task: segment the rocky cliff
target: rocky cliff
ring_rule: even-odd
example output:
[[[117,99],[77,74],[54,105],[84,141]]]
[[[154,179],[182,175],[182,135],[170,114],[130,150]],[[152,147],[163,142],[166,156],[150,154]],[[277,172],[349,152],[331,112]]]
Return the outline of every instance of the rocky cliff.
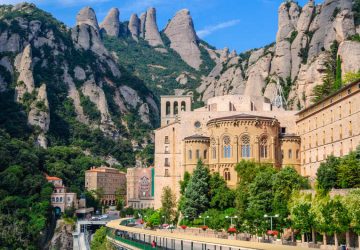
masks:
[[[238,63],[234,63],[234,59],[230,57],[223,61],[218,61],[216,66],[210,75],[203,80],[198,91],[203,93],[201,99],[205,101],[212,96],[233,93],[241,93],[266,96],[272,101],[276,91],[276,82],[280,80],[289,108],[296,109],[302,108],[312,103],[313,87],[321,83],[326,69],[326,65],[333,62],[337,55],[341,57],[342,76],[349,72],[358,72],[360,68],[358,57],[360,46],[359,39],[355,37],[359,32],[359,21],[353,16],[358,16],[359,5],[354,8],[353,4],[360,5],[357,1],[347,0],[326,0],[317,6],[314,1],[310,0],[303,8],[293,1],[287,1],[281,4],[278,10],[278,30],[275,43],[260,49],[256,49],[242,53],[238,57]]]
[[[119,142],[128,141],[136,148],[145,146],[151,139],[148,133],[145,137],[132,138],[130,130],[144,129],[148,131],[157,123],[158,111],[153,94],[149,91],[143,83],[133,84],[129,78],[124,78],[115,57],[106,49],[103,43],[100,30],[104,30],[108,36],[118,36],[119,28],[119,11],[113,8],[99,27],[95,12],[89,7],[82,8],[76,18],[76,26],[72,28],[67,27],[48,14],[38,9],[32,4],[20,4],[15,6],[0,6],[0,42],[1,92],[7,94],[14,93],[14,98],[24,109],[28,117],[28,124],[34,128],[34,143],[42,147],[64,143],[71,134],[82,124],[93,130],[99,129],[107,138]],[[140,120],[128,119],[135,114],[140,116]],[[125,88],[132,93],[132,97],[123,92]],[[132,102],[137,99],[136,105]]]

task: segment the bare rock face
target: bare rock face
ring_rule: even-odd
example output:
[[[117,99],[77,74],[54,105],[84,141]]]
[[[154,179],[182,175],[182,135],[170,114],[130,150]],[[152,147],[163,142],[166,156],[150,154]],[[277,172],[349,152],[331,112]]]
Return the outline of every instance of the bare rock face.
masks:
[[[76,47],[81,48],[85,50],[91,50],[95,53],[101,56],[108,55],[108,52],[104,46],[102,42],[98,31],[91,26],[87,24],[80,24],[72,29],[72,38],[74,41],[76,45]]]
[[[45,148],[47,147],[47,142],[45,137],[45,133],[49,130],[50,120],[50,116],[49,105],[47,97],[46,87],[45,83],[37,90],[38,92],[36,99],[31,105],[31,109],[28,115],[28,123],[33,126],[40,128],[40,133],[38,136],[36,143],[37,144],[42,147]]]
[[[257,50],[254,50],[251,54],[249,58],[248,63],[249,66],[253,64],[263,55],[265,50],[263,49],[265,48],[261,48]]]
[[[167,26],[164,32],[171,42],[170,47],[176,51],[187,64],[198,70],[202,62],[200,50],[198,46],[196,33],[195,32],[193,22],[190,13],[186,8],[177,12],[176,14]]]
[[[58,220],[57,219],[55,232],[50,244],[50,249],[54,249],[71,250],[73,249],[73,244],[72,227],[71,225],[67,225],[63,220]]]
[[[325,65],[328,60],[330,56],[328,52],[324,52],[314,59],[312,63],[306,65],[302,65],[302,66],[299,72],[297,84],[297,97],[302,107],[308,107],[312,102],[313,94],[313,90],[316,85],[321,84],[324,76],[325,69],[326,69]],[[305,95],[305,99],[303,98]]]
[[[155,8],[149,8],[146,13],[145,26],[144,34],[144,38],[147,42],[148,40],[149,45],[153,47],[162,46],[164,45],[160,35],[156,21],[156,12]]]
[[[140,20],[136,14],[132,14],[129,21],[128,28],[131,34],[133,39],[137,41],[140,34]]]
[[[0,33],[0,52],[18,52],[20,49],[20,36],[17,34],[12,34],[7,31],[2,32],[4,33]]]
[[[137,104],[141,102],[141,100],[139,96],[138,95],[135,90],[129,87],[124,85],[124,86],[119,87],[120,93],[125,102],[125,103],[129,104],[132,108],[134,108],[138,105]]]
[[[262,91],[265,86],[265,80],[269,75],[271,60],[271,54],[267,54],[267,55],[260,58],[254,65],[249,68],[248,73],[248,80],[246,84],[245,92],[245,96],[246,95],[262,96]]]
[[[2,72],[3,74],[7,73],[9,74],[13,74],[13,68],[11,64],[10,59],[7,57],[2,57],[0,61],[0,65],[3,67],[6,72]],[[11,82],[7,82],[4,77],[0,74],[0,92],[2,92],[6,90],[9,83]]]
[[[84,70],[84,69],[79,66],[76,66],[74,69],[74,75],[77,80],[85,80],[86,78],[86,74]]]
[[[149,107],[147,103],[143,103],[140,107],[138,113],[142,122],[146,124],[150,124],[149,111]]]
[[[355,41],[343,41],[339,46],[338,54],[340,57],[342,61],[342,68],[343,74],[347,73],[348,72],[358,72],[360,69],[360,43]]]
[[[353,15],[351,14],[352,4],[352,0],[326,0],[317,10],[317,14],[314,20],[310,26],[310,32],[313,32],[313,36],[311,40],[308,59],[310,59],[315,56],[316,56],[323,50],[329,50],[332,43],[335,40],[340,43],[345,38],[355,33],[355,27],[353,19]]]
[[[146,11],[144,14],[143,12],[140,16],[140,36],[141,38],[145,38],[145,29],[146,15]]]
[[[85,8],[81,9],[77,15],[76,20],[76,25],[79,25],[86,24],[93,27],[96,31],[99,31],[99,27],[95,12],[94,11],[91,7],[83,7]]]
[[[17,101],[21,101],[22,98],[25,93],[30,93],[34,90],[35,86],[34,85],[34,81],[32,69],[33,65],[32,55],[31,44],[27,45],[22,53],[18,55],[16,61],[15,65],[16,69],[19,74],[18,81],[17,79],[16,93],[16,97]]]
[[[110,9],[110,10],[105,18],[101,24],[100,23],[100,28],[104,30],[108,36],[110,36],[117,37],[119,34],[120,23],[119,18],[119,10],[116,8],[115,8]]]

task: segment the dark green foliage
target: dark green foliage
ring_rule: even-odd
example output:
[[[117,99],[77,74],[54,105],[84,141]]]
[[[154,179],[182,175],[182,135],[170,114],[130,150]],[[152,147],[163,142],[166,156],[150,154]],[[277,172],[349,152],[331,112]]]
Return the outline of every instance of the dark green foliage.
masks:
[[[339,90],[342,86],[342,75],[341,64],[342,62],[340,56],[338,56],[336,60],[336,67],[335,78],[334,87],[334,91]]]
[[[319,168],[317,172],[317,175],[318,187],[326,191],[336,187],[338,167],[340,162],[339,159],[333,156],[329,156],[326,160],[326,161],[321,163]]]
[[[290,36],[291,37],[286,38],[287,42],[288,41],[291,45],[297,36],[298,35],[298,31],[294,30],[294,32],[293,30]]]
[[[360,34],[356,33],[356,34],[348,38],[350,39],[348,40],[360,42]]]
[[[208,168],[204,166],[202,162],[199,161],[190,179],[186,189],[184,197],[185,197],[183,214],[191,218],[196,218],[202,213],[206,211],[208,207],[210,202],[209,197],[210,188],[209,183],[210,176]]]
[[[176,197],[171,188],[167,186],[163,188],[161,198],[161,204],[162,204],[161,208],[161,212],[162,216],[164,216],[165,223],[171,224],[175,222],[176,214]]]
[[[227,187],[226,181],[221,177],[219,173],[214,173],[216,174],[211,175],[209,183],[210,187],[210,207],[215,208],[220,210],[224,210],[228,208],[234,207],[235,192]]]
[[[337,170],[338,171],[336,177],[337,178],[336,183],[338,187],[343,188],[359,188],[360,186],[360,159],[357,155],[360,151],[358,147],[357,153],[353,152],[341,159],[338,167]]]
[[[354,0],[353,3],[353,9],[352,9],[354,14],[354,18],[355,24],[356,26],[360,24],[360,0]]]
[[[96,105],[92,102],[88,96],[84,96],[81,91],[79,91],[80,99],[81,107],[82,105],[85,114],[91,121],[100,122],[101,118],[101,114]]]
[[[338,7],[336,7],[333,12],[332,17],[332,19],[336,18],[336,16],[340,13],[341,9]]]

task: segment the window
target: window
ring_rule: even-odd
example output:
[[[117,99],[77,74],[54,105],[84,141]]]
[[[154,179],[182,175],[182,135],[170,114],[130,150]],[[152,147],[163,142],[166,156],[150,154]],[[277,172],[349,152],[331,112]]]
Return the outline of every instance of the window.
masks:
[[[165,166],[168,167],[170,166],[169,161],[169,159],[167,158],[165,158]]]
[[[188,150],[188,159],[191,160],[192,158],[192,150]]]
[[[296,159],[299,159],[299,150],[297,148],[296,153]]]
[[[285,151],[281,150],[281,159],[284,159],[284,152]]]
[[[231,147],[230,142],[231,144],[230,137],[228,136],[224,136],[223,141],[223,157],[226,158],[231,158]]]
[[[323,144],[325,144],[325,129],[323,132]]]
[[[63,198],[61,196],[60,198],[60,202],[63,202]]]
[[[261,138],[260,143],[260,157],[263,158],[268,158],[268,152],[267,137],[265,137],[265,136]]]
[[[342,117],[341,106],[339,106],[339,118],[341,118]]]
[[[339,135],[341,141],[342,138],[342,125],[340,123],[340,128]]]
[[[340,142],[340,156],[343,156],[343,144],[344,143]]]
[[[56,202],[59,202],[59,197],[56,197]]]
[[[169,152],[169,146],[166,145],[165,148],[165,154],[168,154]]]
[[[291,159],[292,159],[292,150],[290,148],[288,151],[288,158]]]
[[[349,121],[349,136],[352,136],[352,121]]]
[[[165,177],[169,177],[170,175],[169,174],[169,170],[167,169],[165,169]]]
[[[169,136],[165,136],[165,141],[164,139],[165,143],[165,144],[169,144]]]
[[[349,114],[351,115],[352,112],[351,101],[349,101]]]
[[[242,145],[241,146],[242,157],[245,158],[249,158],[251,154],[250,141],[250,137],[248,135],[244,135],[243,137],[242,135],[241,141]]]
[[[194,124],[195,128],[200,128],[201,127],[201,123],[198,121],[197,120]]]
[[[213,146],[212,149],[212,159],[216,159],[216,146]]]
[[[170,109],[171,111],[170,106],[170,102],[166,102],[166,115],[170,115]]]
[[[186,111],[186,105],[185,101],[182,101],[181,104],[181,111]]]
[[[175,101],[174,104],[173,110],[174,108],[173,113],[174,115],[178,114],[178,102]]]
[[[228,168],[227,167],[224,171],[224,174],[223,174],[225,181],[230,181],[231,179],[231,177],[230,172]]]
[[[196,151],[196,158],[197,160],[200,159],[200,151],[198,148]]]
[[[207,159],[207,150],[204,150],[203,157],[203,159]]]
[[[286,127],[281,127],[281,133],[284,134],[286,133]]]

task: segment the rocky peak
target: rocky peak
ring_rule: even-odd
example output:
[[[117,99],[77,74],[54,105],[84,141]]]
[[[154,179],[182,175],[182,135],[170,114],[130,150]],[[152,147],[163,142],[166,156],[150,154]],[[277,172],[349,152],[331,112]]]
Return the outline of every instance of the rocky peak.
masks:
[[[86,24],[92,26],[95,30],[99,31],[99,27],[95,12],[94,11],[91,7],[84,7],[84,8],[80,10],[76,17],[76,25]]]
[[[177,12],[176,14],[167,26],[164,32],[169,39],[171,43],[170,47],[176,51],[187,64],[198,70],[202,62],[200,48],[199,50],[197,36],[195,32],[193,22],[188,9],[184,9]]]
[[[130,18],[128,28],[133,38],[133,39],[137,40],[140,33],[140,20],[136,14],[132,14]]]
[[[143,39],[145,36],[145,29],[146,15],[146,11],[144,14],[143,12],[140,16],[140,35]]]
[[[119,34],[120,23],[119,18],[119,10],[116,8],[111,8],[104,20],[103,21],[100,25],[100,28],[104,30],[105,31],[107,35],[117,37]]]
[[[149,45],[155,47],[164,45],[160,35],[156,21],[156,12],[155,8],[149,8],[146,13],[144,34],[144,38],[147,42],[148,40]]]

